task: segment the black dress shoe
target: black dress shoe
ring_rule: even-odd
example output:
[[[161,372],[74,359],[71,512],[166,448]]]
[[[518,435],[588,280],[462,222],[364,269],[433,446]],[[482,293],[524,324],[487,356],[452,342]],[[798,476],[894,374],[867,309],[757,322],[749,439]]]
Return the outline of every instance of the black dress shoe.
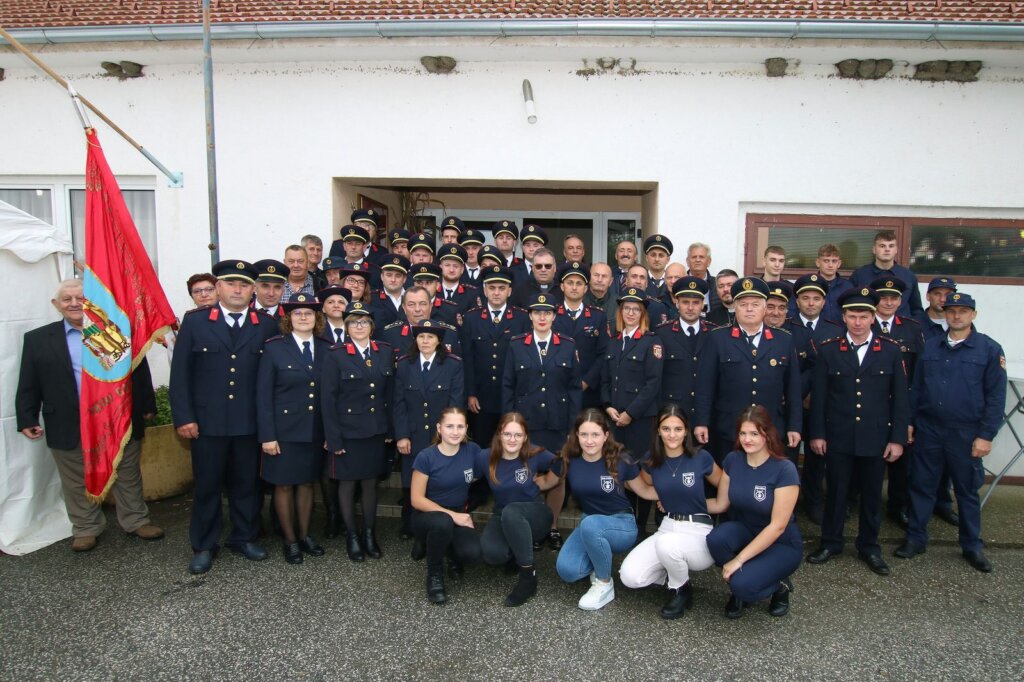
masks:
[[[312,556],[320,557],[325,554],[325,550],[310,536],[307,536],[298,542],[301,551]]]
[[[447,596],[445,590],[443,575],[435,574],[429,574],[427,578],[426,588],[428,600],[435,604],[444,604],[447,600]]]
[[[195,552],[193,557],[189,565],[189,572],[196,575],[206,573],[211,569],[213,561],[213,552],[208,550]]]
[[[983,554],[980,550],[964,550],[962,554],[965,559],[972,567],[981,572],[987,573],[991,572],[993,568],[991,563]]]
[[[692,589],[690,583],[688,582],[676,589],[669,589],[669,598],[665,605],[661,608],[660,612],[661,618],[670,620],[681,617],[687,608],[692,608],[693,602]]]
[[[725,612],[726,617],[730,619],[739,619],[743,614],[743,610],[746,606],[745,603],[734,595],[732,595],[726,605]]]
[[[811,564],[819,565],[827,562],[834,557],[838,556],[843,552],[832,550],[824,547],[820,547],[815,552],[807,556],[806,561]]]
[[[413,561],[417,561],[421,560],[425,557],[426,553],[425,545],[417,539],[414,539],[410,554]]]
[[[926,552],[926,547],[906,540],[899,548],[894,551],[894,556],[899,558],[908,559]]]
[[[950,508],[940,508],[935,510],[935,515],[950,525],[958,527],[959,525],[959,515]]]
[[[893,552],[893,556],[898,557],[901,559],[908,559],[925,553],[928,548],[917,543],[911,543],[908,539]]]
[[[890,575],[890,568],[878,554],[871,554],[863,552],[859,552],[859,557],[870,569],[870,570],[879,575],[884,576]]]
[[[779,587],[772,596],[770,602],[768,610],[769,615],[776,617],[782,617],[788,614],[789,608],[789,596],[793,589],[793,585],[787,577],[781,581]]]
[[[268,554],[265,548],[260,544],[253,542],[248,542],[230,546],[231,551],[235,553],[242,554],[247,559],[253,561],[261,561],[268,558]]]
[[[899,510],[895,511],[891,511],[887,514],[891,520],[903,529],[906,530],[909,525],[909,518],[907,512],[904,510]]]
[[[365,553],[374,559],[380,559],[382,556],[382,552],[375,538],[374,530],[368,528],[363,531],[363,544]]]
[[[349,531],[346,535],[346,547],[348,558],[354,562],[362,562],[366,559],[357,533]]]
[[[562,536],[557,528],[552,528],[548,534],[548,542],[551,548],[555,550],[558,550],[562,548],[564,542]]]
[[[302,551],[298,542],[293,543],[285,543],[283,546],[284,556],[287,563],[296,565],[301,564],[304,562]]]

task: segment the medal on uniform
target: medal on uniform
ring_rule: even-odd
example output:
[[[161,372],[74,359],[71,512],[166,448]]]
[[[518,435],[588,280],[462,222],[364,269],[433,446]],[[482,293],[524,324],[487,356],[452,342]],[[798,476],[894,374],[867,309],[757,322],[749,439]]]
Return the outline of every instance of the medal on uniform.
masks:
[[[366,366],[368,367],[372,367],[372,360],[368,358],[367,358],[365,362]]]
[[[752,348],[751,351],[752,356],[756,357],[757,353],[757,349],[756,348]]]

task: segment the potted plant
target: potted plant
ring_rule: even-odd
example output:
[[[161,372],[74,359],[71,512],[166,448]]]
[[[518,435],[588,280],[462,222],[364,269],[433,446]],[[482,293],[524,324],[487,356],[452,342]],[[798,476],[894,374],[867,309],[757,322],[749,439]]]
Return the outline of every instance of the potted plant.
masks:
[[[143,486],[144,499],[148,501],[162,499],[181,494],[190,489],[193,481],[190,448],[187,442],[178,436],[172,422],[167,386],[161,386],[155,389],[157,409],[155,416],[148,422],[142,445],[140,464]]]

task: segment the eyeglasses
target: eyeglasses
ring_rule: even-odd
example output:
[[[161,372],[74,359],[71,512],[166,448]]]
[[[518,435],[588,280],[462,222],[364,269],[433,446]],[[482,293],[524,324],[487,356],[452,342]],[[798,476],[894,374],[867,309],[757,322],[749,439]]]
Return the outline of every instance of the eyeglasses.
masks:
[[[540,269],[544,270],[548,269],[552,269],[555,267],[554,264],[536,263],[532,266],[536,269]]]
[[[359,316],[357,317],[353,316],[345,323],[355,326],[367,326],[371,324],[371,320],[363,316]]]
[[[501,435],[504,438],[511,440],[520,440],[525,438],[525,434],[520,433],[502,432]]]
[[[207,288],[200,288],[192,290],[192,295],[209,295],[215,293],[216,289],[212,287]]]

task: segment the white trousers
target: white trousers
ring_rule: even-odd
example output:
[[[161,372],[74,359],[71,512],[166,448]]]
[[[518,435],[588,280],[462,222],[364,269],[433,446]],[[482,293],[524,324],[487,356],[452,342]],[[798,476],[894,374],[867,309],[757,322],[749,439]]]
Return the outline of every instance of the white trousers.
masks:
[[[666,584],[671,589],[679,588],[688,581],[690,572],[705,570],[714,564],[707,546],[706,537],[714,526],[687,521],[676,521],[666,516],[657,531],[633,549],[624,560],[620,569],[620,579],[626,587],[637,589],[654,584]]]

